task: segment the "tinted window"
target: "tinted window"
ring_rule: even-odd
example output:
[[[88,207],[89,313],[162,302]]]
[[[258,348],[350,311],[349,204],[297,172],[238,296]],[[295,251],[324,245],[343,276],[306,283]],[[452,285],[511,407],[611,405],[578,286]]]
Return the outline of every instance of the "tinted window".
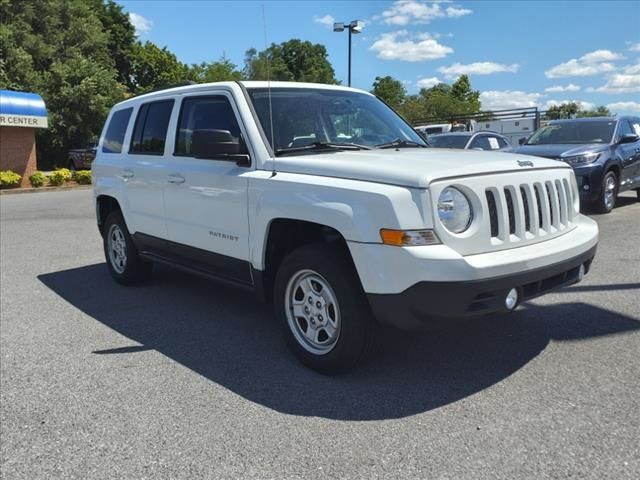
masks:
[[[607,120],[597,121],[574,121],[554,123],[541,128],[532,135],[526,145],[559,144],[575,144],[598,143],[611,143],[616,122]]]
[[[488,137],[486,136],[479,136],[474,139],[471,143],[469,147],[471,149],[493,150],[492,149],[492,147]]]
[[[102,152],[105,153],[121,153],[125,134],[133,108],[127,108],[116,112],[112,116],[103,141]],[[93,146],[89,148],[94,148]]]
[[[234,138],[240,138],[240,129],[229,100],[223,96],[210,96],[208,97],[195,97],[185,98],[182,105],[178,127],[175,152],[176,155],[191,155],[192,135],[195,130],[209,129],[228,130]]]
[[[636,133],[632,130],[631,126],[627,120],[621,120],[619,125],[617,137],[620,138],[625,135],[628,134],[634,134]]]
[[[155,102],[142,105],[138,113],[134,130],[130,151],[131,153],[154,154],[163,154],[165,145],[166,135],[174,101],[170,100]]]
[[[466,144],[470,138],[469,135],[448,135],[445,134],[441,135],[434,135],[429,137],[429,143],[431,147],[438,148],[445,148],[464,149]]]
[[[510,146],[508,142],[503,138],[501,137],[497,137],[500,148],[501,149],[506,148]]]

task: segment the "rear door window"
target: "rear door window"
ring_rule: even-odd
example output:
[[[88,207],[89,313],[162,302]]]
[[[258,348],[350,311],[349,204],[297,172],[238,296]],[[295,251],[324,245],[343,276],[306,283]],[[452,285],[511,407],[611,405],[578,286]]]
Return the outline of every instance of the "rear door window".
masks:
[[[141,154],[162,155],[164,152],[167,130],[173,107],[174,100],[161,101],[144,104],[140,107],[135,125],[131,143],[130,153]]]
[[[114,112],[112,116],[103,141],[102,152],[105,153],[121,153],[125,135],[133,108],[131,107]],[[90,146],[89,148],[95,148]]]

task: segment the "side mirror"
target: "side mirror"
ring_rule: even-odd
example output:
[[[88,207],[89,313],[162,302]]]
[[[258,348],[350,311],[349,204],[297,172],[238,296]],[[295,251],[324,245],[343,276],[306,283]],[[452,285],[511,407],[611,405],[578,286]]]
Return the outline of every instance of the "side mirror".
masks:
[[[246,166],[250,165],[250,159],[243,144],[240,139],[232,136],[229,130],[205,129],[194,130],[192,136],[192,152],[195,158],[212,159],[234,161],[240,166]]]
[[[618,143],[621,144],[633,143],[639,140],[640,140],[640,137],[635,134],[629,133],[623,135],[620,138]]]
[[[518,142],[520,146],[524,145],[526,143],[527,139],[527,137],[524,137],[520,138]]]

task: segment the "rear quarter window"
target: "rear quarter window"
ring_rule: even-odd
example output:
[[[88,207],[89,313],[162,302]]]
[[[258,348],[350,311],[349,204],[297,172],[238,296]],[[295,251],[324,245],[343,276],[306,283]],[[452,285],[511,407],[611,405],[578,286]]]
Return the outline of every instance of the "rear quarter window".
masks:
[[[102,152],[105,153],[121,153],[125,135],[132,112],[133,108],[127,108],[114,112],[112,115],[103,141]]]

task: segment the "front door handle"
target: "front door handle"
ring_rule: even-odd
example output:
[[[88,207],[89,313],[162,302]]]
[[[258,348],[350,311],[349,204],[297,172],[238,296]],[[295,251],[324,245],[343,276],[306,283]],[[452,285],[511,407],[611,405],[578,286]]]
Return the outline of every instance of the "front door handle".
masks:
[[[121,177],[126,180],[131,178],[134,176],[134,172],[132,170],[128,169],[123,169],[121,172]]]
[[[177,184],[186,182],[185,181],[185,178],[182,176],[178,174],[172,174],[168,175],[168,182]]]

